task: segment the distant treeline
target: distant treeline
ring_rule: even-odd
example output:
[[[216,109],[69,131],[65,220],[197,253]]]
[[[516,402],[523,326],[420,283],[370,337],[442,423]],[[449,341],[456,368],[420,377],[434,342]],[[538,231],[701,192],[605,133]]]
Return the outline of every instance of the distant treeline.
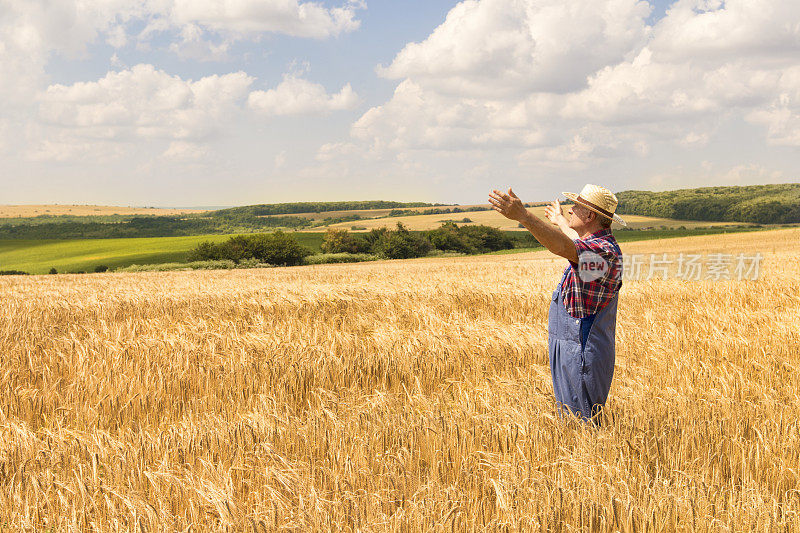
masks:
[[[294,216],[261,218],[255,217],[245,220],[232,220],[212,218],[204,218],[190,215],[184,217],[162,216],[153,216],[139,217],[120,222],[79,222],[73,221],[30,224],[0,224],[0,239],[84,239],[185,236],[206,234],[248,233],[273,228],[298,228],[310,225],[310,220]]]
[[[280,215],[306,213],[317,213],[331,211],[338,211],[424,207],[432,207],[447,204],[435,204],[419,202],[369,201],[342,201],[338,202],[301,202],[274,204],[262,204],[230,208],[211,212],[211,216],[226,218],[237,218],[241,215],[255,216]]]
[[[782,184],[743,186],[709,187],[658,192],[642,191],[623,191],[616,194],[619,201],[617,209],[619,213],[687,220],[742,222],[765,224],[783,224],[800,222],[800,184]]]
[[[244,206],[200,213],[164,216],[152,215],[92,215],[83,217],[72,215],[41,215],[33,217],[0,219],[0,239],[85,239],[187,236],[209,234],[257,233],[279,228],[298,229],[331,225],[336,223],[351,222],[373,218],[359,214],[327,217],[323,220],[313,220],[296,214],[334,211],[388,209],[387,217],[450,214],[491,210],[485,206],[462,206],[419,202],[354,201],[350,202],[311,202]],[[428,209],[414,210],[415,206]],[[539,204],[525,204],[531,206]]]
[[[98,222],[99,223],[110,223],[125,222],[135,218],[152,218],[158,215],[122,215],[118,214],[106,215],[71,215],[67,214],[63,215],[43,214],[29,217],[0,217],[0,226],[5,225],[34,225],[71,222],[82,223]]]
[[[392,209],[400,211],[413,207],[432,207],[442,205],[420,202],[354,201],[350,202],[328,202],[268,204],[238,207],[203,213],[163,216],[143,215],[102,215],[82,217],[70,215],[42,215],[35,217],[0,219],[0,239],[82,239],[185,236],[207,234],[253,233],[276,228],[299,229],[312,226],[359,220],[366,217],[358,215],[330,218],[321,223],[292,214],[346,210],[369,209]],[[441,212],[461,212],[445,209]]]

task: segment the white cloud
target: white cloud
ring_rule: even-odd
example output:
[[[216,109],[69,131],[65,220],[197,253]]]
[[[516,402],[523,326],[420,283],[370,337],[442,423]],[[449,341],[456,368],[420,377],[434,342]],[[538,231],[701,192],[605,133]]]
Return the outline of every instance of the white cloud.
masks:
[[[369,151],[446,150],[485,148],[513,150],[520,165],[544,165],[567,170],[611,159],[651,157],[656,144],[665,140],[676,150],[709,145],[721,133],[721,122],[747,122],[763,128],[765,143],[800,147],[800,3],[777,0],[678,0],[654,27],[645,25],[649,5],[635,0],[597,0],[589,3],[576,0],[465,0],[451,10],[445,22],[422,42],[407,44],[388,67],[378,67],[383,76],[401,79],[390,101],[367,110],[353,125],[351,133]]]
[[[398,85],[391,100],[383,105],[372,108],[353,124],[352,132],[355,137],[368,143],[374,150],[431,149],[455,150],[470,146],[487,147],[502,145],[510,145],[523,147],[544,143],[546,135],[530,120],[539,107],[547,107],[546,101],[556,101],[557,97],[530,98],[515,101],[468,98],[457,98],[425,88],[423,84],[408,78]]]
[[[650,47],[667,61],[683,62],[690,57],[696,61],[709,61],[713,64],[730,61],[735,62],[745,57],[768,60],[773,66],[795,64],[800,50],[800,28],[797,23],[800,16],[800,2],[779,0],[678,0],[670,6],[667,16],[657,24]]]
[[[209,151],[208,147],[197,143],[182,141],[172,141],[166,150],[161,155],[166,159],[177,161],[191,161],[203,159],[209,155]]]
[[[239,106],[246,96],[253,79],[242,72],[204,77],[197,81],[185,80],[168,74],[150,65],[138,65],[128,70],[111,72],[96,82],[81,82],[70,85],[52,85],[40,96],[39,116],[44,123],[63,128],[70,128],[74,135],[92,138],[134,138],[198,139],[208,136],[225,118],[227,112]]]
[[[746,163],[718,168],[708,161],[702,161],[698,167],[692,166],[687,167],[679,166],[669,171],[653,174],[646,179],[647,186],[657,189],[665,189],[688,188],[700,186],[745,185],[777,183],[784,183],[790,181],[789,177],[779,170],[769,168],[757,163]]]
[[[228,52],[232,42],[228,39],[223,39],[219,43],[207,38],[203,30],[195,24],[190,23],[183,26],[179,34],[179,40],[170,44],[170,50],[183,58],[193,59],[203,61],[220,61],[228,59]]]
[[[388,67],[378,69],[382,75],[392,78],[412,78],[442,92],[488,98],[525,95],[533,91],[566,92],[585,86],[586,77],[602,67],[620,61],[647,36],[647,28],[644,21],[650,11],[649,3],[638,0],[568,0],[548,1],[468,0],[460,3],[450,11],[445,21],[424,42],[407,44]]]
[[[356,145],[352,143],[342,142],[336,143],[326,143],[319,148],[316,157],[316,159],[323,162],[330,161],[349,156],[357,153],[358,149]]]
[[[166,159],[185,160],[198,159],[206,154],[206,149],[199,144],[209,139],[240,114],[253,79],[242,72],[209,76],[193,81],[170,75],[150,65],[141,64],[122,71],[108,73],[97,81],[76,83],[71,85],[52,85],[38,95],[38,111],[39,125],[29,125],[28,132],[30,146],[27,151],[27,159],[60,161],[79,160],[95,155],[108,159],[124,155],[128,149],[120,143],[173,141],[162,154]]]
[[[352,109],[358,104],[358,97],[349,84],[345,85],[338,93],[329,95],[323,86],[295,76],[288,73],[276,88],[265,91],[252,91],[248,98],[248,104],[250,108],[264,115],[291,115],[317,113],[325,113],[330,111]]]
[[[699,133],[694,131],[690,131],[686,136],[678,141],[678,143],[684,146],[689,147],[701,147],[707,145],[709,138],[709,134],[704,132]]]
[[[329,9],[316,2],[301,2],[297,0],[141,0],[134,2],[123,0],[88,1],[84,0],[30,0],[20,1],[0,0],[0,101],[29,101],[45,80],[44,67],[52,55],[72,57],[85,53],[86,47],[102,38],[113,47],[122,48],[134,40],[139,48],[148,48],[153,37],[163,32],[173,32],[178,39],[168,47],[186,58],[223,59],[231,43],[240,40],[256,40],[266,33],[277,33],[295,36],[323,39],[358,29],[357,11],[365,6],[360,2],[348,2]],[[143,23],[146,28],[133,35],[134,28]]]
[[[757,124],[761,124],[767,126],[767,138],[770,143],[778,145],[800,146],[800,65],[784,69],[779,78],[776,89],[772,91],[773,97],[767,106],[758,107],[746,116],[747,120]]]
[[[300,37],[323,38],[334,36],[357,29],[360,23],[355,17],[359,4],[346,4],[341,7],[327,8],[316,2],[299,2],[295,0],[173,0],[169,15],[170,19],[178,25],[195,24],[212,31],[239,34],[254,34],[266,32],[275,32]]]

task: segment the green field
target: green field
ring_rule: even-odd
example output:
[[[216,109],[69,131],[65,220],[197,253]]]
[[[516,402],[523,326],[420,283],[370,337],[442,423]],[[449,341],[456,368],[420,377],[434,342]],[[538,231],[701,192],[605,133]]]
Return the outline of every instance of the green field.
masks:
[[[112,269],[137,264],[148,264],[185,261],[189,251],[203,241],[220,242],[228,239],[233,235],[202,235],[198,236],[142,238],[60,240],[0,240],[0,270],[18,270],[34,274],[46,274],[52,268],[56,268],[59,273],[84,271],[92,272],[97,265],[105,265]],[[301,244],[318,253],[324,234],[293,233]]]
[[[61,240],[0,240],[0,270],[16,270],[34,274],[47,274],[52,267],[60,273],[81,272],[93,272],[96,266],[105,265],[112,269],[137,264],[153,264],[177,262],[185,262],[190,251],[203,241],[222,242],[233,235],[201,235],[197,236],[140,238]],[[734,232],[763,230],[769,228],[749,227],[730,227],[720,226],[712,228],[693,228],[683,229],[614,231],[616,238],[621,242]],[[526,231],[506,231],[517,243],[518,248],[494,253],[516,253],[541,249]],[[292,232],[298,241],[313,252],[318,254],[325,233]]]

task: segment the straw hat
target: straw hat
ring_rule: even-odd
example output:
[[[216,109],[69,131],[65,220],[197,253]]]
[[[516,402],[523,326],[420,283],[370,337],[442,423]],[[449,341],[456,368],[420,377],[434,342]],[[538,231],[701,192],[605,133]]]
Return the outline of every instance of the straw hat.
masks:
[[[624,226],[628,224],[615,213],[618,202],[617,197],[609,190],[603,187],[586,184],[579,194],[564,192],[562,194],[571,200],[595,212]]]

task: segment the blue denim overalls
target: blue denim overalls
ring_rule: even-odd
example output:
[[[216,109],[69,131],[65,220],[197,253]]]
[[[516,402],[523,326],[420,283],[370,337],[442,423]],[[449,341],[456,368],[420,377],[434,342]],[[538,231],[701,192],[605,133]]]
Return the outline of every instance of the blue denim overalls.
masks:
[[[613,375],[615,356],[615,333],[618,293],[614,295],[607,305],[596,313],[584,347],[582,347],[580,336],[581,320],[569,315],[564,304],[561,288],[570,266],[566,268],[557,288],[553,293],[549,311],[549,355],[553,386],[557,406],[567,407],[586,421],[593,415],[599,412],[607,399]]]

